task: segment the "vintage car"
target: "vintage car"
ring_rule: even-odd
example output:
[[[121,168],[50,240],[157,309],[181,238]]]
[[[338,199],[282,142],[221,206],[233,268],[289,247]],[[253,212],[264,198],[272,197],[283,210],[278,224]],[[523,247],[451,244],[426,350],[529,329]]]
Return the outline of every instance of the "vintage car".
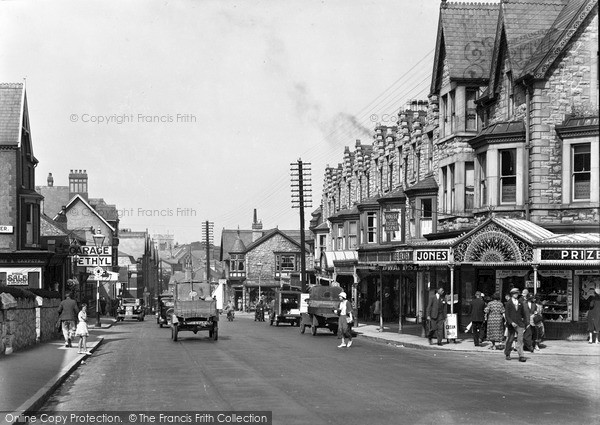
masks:
[[[340,287],[322,286],[317,285],[311,288],[309,297],[307,301],[308,305],[307,312],[301,312],[300,332],[304,333],[306,327],[310,327],[312,336],[317,334],[317,328],[326,328],[333,333],[337,332],[339,319],[338,315],[333,310],[338,308],[340,302],[338,298],[339,294],[344,290]]]
[[[301,292],[293,290],[276,290],[273,304],[273,308],[269,313],[270,326],[274,324],[278,327],[280,323],[289,323],[293,326],[294,325],[299,326],[301,321],[300,306]]]
[[[142,299],[130,298],[122,298],[117,309],[117,321],[123,321],[126,319],[135,319],[139,321],[143,321],[145,316],[145,310]]]
[[[173,341],[178,341],[180,331],[190,331],[196,334],[200,331],[208,331],[209,338],[215,341],[218,341],[218,328],[219,312],[217,308],[217,301],[211,297],[210,284],[206,282],[182,282],[174,284],[173,312],[171,322],[171,337]]]
[[[157,323],[161,328],[165,325],[170,326],[173,312],[174,301],[173,300],[173,295],[169,294],[162,294],[157,297],[157,308],[156,317]]]

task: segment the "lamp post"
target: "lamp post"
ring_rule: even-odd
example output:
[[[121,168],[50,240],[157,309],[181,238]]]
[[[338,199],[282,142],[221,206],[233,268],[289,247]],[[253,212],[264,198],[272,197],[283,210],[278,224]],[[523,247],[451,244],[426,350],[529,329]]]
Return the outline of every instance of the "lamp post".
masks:
[[[258,285],[258,301],[260,301],[261,297],[261,282],[262,268],[263,264],[260,262],[256,264],[259,268]]]
[[[101,328],[100,313],[100,298],[99,294],[100,282],[101,275],[95,275],[97,284],[96,287],[96,327]],[[94,243],[97,250],[97,254],[98,264],[100,264],[100,249],[102,248],[105,236],[100,233],[100,229],[99,231],[93,234]],[[104,273],[104,271],[100,266],[100,268]]]

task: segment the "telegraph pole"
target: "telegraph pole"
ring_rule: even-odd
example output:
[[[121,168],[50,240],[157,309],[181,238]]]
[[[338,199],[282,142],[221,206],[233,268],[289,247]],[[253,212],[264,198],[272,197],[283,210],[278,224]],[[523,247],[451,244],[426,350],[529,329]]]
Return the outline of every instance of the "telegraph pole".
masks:
[[[202,240],[206,245],[206,280],[210,285],[210,245],[213,238],[213,233],[214,223],[207,220],[202,223]]]
[[[296,163],[291,163],[291,171],[292,181],[291,185],[292,195],[292,208],[299,208],[300,212],[300,234],[301,256],[301,271],[300,278],[302,291],[305,292],[307,284],[306,279],[306,262],[305,247],[304,208],[308,208],[312,207],[311,171],[311,163],[303,163],[300,158]]]

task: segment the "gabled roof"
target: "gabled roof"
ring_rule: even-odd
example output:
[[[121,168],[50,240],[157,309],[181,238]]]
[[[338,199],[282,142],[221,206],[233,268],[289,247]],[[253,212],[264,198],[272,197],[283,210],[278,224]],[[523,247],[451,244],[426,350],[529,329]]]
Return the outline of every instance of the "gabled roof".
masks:
[[[79,200],[80,201],[90,210],[113,232],[115,232],[115,228],[111,225],[80,195],[78,194],[71,199],[66,207],[67,212],[72,206],[73,206],[75,202]],[[58,213],[54,218],[55,220],[58,216]]]
[[[569,42],[597,4],[597,0],[571,0],[561,11],[541,41],[537,49],[523,69],[519,78],[523,78],[530,76],[540,79],[545,77],[548,70],[563,51],[568,42]]]
[[[235,243],[238,238],[238,234],[239,232],[239,237],[246,247],[252,243],[253,235],[253,230],[227,229],[223,229],[221,234],[220,253],[220,261],[224,261],[230,259],[229,254],[232,250]]]
[[[466,3],[446,3],[441,4],[439,18],[431,90],[432,94],[436,92],[441,81],[444,59],[446,59],[450,75],[450,79],[457,80],[487,79],[490,71],[490,59],[493,47],[498,15],[498,4]]]
[[[498,225],[515,236],[530,244],[534,244],[556,235],[552,232],[534,223],[527,220],[521,219],[503,218],[491,217],[486,220],[473,229],[455,240],[455,244],[466,239],[471,236],[471,235],[480,231],[492,222]]]
[[[569,0],[518,0],[508,2],[501,2],[495,38],[495,42],[491,64],[489,85],[490,95],[494,96],[497,83],[498,71],[503,65],[500,60],[507,55],[514,78],[520,76],[523,70],[539,46],[561,11]],[[504,48],[509,52],[502,52]]]
[[[546,238],[538,243],[538,245],[568,245],[591,246],[598,247],[600,244],[600,233],[576,233],[574,234],[560,234],[556,235]]]
[[[25,92],[23,83],[4,83],[0,85],[0,145],[11,146],[19,146],[21,137],[21,128],[25,104]]]
[[[249,244],[246,249],[246,253],[252,250],[258,246],[262,244],[267,240],[270,239],[276,235],[280,235],[296,246],[301,249],[300,243],[290,236],[279,229],[275,228],[268,231],[264,233],[262,237],[255,241]],[[304,251],[309,251],[305,246]]]

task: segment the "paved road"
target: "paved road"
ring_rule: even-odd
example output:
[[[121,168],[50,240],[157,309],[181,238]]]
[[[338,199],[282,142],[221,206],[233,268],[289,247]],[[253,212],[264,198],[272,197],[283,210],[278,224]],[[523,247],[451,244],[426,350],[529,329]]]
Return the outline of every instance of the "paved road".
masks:
[[[234,322],[220,321],[219,341],[210,341],[207,333],[181,332],[179,342],[172,342],[169,329],[160,329],[152,321],[119,323],[107,330],[101,330],[106,340],[91,358],[78,369],[46,404],[43,409],[51,412],[85,410],[211,411],[218,410],[273,410],[274,423],[281,424],[489,424],[600,423],[597,402],[600,396],[598,359],[566,357],[560,359],[531,355],[529,362],[505,361],[501,353],[495,356],[400,348],[357,338],[351,349],[337,349],[338,339],[323,330],[316,336],[300,335],[298,328],[285,325],[277,327],[254,321],[248,316],[238,316]]]

